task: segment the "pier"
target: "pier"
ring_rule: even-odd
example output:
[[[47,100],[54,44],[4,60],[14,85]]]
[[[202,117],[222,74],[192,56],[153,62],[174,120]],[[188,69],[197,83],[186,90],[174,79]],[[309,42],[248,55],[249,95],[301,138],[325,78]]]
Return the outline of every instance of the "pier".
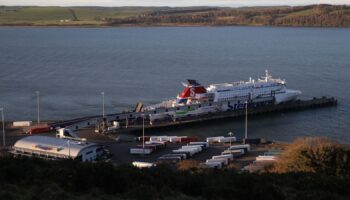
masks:
[[[207,122],[231,118],[238,118],[245,115],[245,109],[241,110],[237,110],[217,112],[195,116],[190,116],[179,119],[159,121],[151,123],[147,116],[150,113],[146,112],[126,112],[107,115],[105,116],[105,120],[110,121],[119,121],[121,128],[116,132],[126,132],[141,131],[143,127],[143,118],[144,116],[144,129],[153,129],[169,127],[173,127],[192,124],[195,123]],[[291,102],[282,103],[253,108],[248,107],[247,111],[249,116],[266,114],[271,113],[287,112],[310,109],[333,106],[337,106],[337,100],[333,97],[323,97],[319,98],[315,98],[304,100],[298,100]],[[64,121],[59,121],[49,124],[53,127],[66,127],[72,130],[77,130],[79,129],[93,126],[102,121],[102,116],[90,116]]]

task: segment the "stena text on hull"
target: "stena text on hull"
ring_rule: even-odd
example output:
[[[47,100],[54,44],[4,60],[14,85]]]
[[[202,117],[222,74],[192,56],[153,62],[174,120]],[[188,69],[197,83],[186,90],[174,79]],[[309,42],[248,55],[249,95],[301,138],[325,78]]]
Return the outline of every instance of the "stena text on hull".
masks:
[[[200,84],[195,80],[188,80],[188,84],[183,83],[185,88],[175,99],[171,99],[154,105],[150,105],[143,108],[143,111],[153,111],[153,114],[149,115],[151,122],[167,119],[174,119],[207,114],[218,112],[239,110],[243,109],[247,106],[250,110],[259,107],[274,104],[278,104],[296,100],[297,97],[301,95],[302,92],[298,90],[287,89],[285,80],[272,78],[267,69],[265,75],[257,80],[251,78],[247,81],[241,81],[229,83],[211,84],[206,88]]]

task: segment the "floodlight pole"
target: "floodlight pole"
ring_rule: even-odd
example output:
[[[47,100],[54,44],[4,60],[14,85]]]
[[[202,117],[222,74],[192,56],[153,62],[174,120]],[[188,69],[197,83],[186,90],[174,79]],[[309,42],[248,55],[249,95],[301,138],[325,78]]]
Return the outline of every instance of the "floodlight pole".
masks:
[[[247,129],[247,125],[248,121],[247,123],[248,119],[248,101],[245,102],[246,106],[244,107],[246,107],[245,120],[245,139],[249,138],[248,137]]]
[[[5,129],[4,114],[4,108],[0,108],[1,111],[2,125],[3,141],[3,147],[4,149],[6,145],[5,140]]]
[[[40,124],[40,100],[39,102],[40,96],[40,92],[38,91],[36,91],[37,101],[37,123]]]
[[[103,119],[105,116],[105,93],[103,92],[101,92],[102,98],[102,109]]]
[[[231,132],[228,133],[228,134],[230,137],[230,148],[232,145],[232,137],[233,133]]]
[[[71,154],[70,145],[70,140],[68,140],[67,143],[68,143],[69,157],[70,158],[71,158]]]
[[[143,113],[142,115],[143,121],[143,132],[142,130],[143,133],[143,137],[142,135],[143,141],[143,156],[145,153],[145,135],[144,122],[145,118]]]

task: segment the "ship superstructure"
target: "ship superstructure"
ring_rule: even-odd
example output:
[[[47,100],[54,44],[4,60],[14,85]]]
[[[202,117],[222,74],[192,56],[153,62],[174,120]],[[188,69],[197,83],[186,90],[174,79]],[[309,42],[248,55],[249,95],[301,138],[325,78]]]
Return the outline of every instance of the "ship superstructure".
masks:
[[[144,111],[155,111],[153,115],[150,115],[150,119],[173,118],[195,115],[205,114],[222,111],[242,109],[246,106],[254,106],[254,107],[267,104],[277,104],[295,100],[301,93],[301,91],[288,89],[286,87],[286,81],[278,78],[278,79],[273,78],[266,69],[266,75],[256,81],[250,77],[248,81],[242,81],[230,83],[211,84],[206,88],[200,84],[195,80],[188,80],[188,84],[184,84],[185,88],[176,98],[157,104],[148,106],[144,108]]]
[[[207,89],[207,93],[212,93],[214,97],[213,101],[215,102],[228,101],[240,99],[244,99],[248,100],[253,99],[266,97],[270,96],[274,96],[276,104],[287,101],[293,100],[302,93],[301,91],[295,90],[288,90],[286,87],[286,81],[281,79],[275,79],[269,74],[266,69],[266,75],[256,81],[250,77],[248,81],[241,81],[232,83],[214,84],[209,85]]]

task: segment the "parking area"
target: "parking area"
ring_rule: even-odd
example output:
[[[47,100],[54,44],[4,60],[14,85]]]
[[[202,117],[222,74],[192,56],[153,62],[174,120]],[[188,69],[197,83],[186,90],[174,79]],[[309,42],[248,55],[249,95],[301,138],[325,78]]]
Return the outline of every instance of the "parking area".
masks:
[[[135,161],[138,161],[152,163],[156,163],[161,156],[168,154],[172,154],[174,150],[182,148],[182,146],[188,145],[188,143],[173,143],[167,142],[166,147],[157,150],[148,155],[136,155],[130,154],[130,148],[142,145],[142,142],[134,140],[136,137],[140,136],[140,133],[125,133],[110,135],[106,135],[95,133],[94,128],[90,127],[76,131],[76,134],[81,138],[86,138],[88,142],[98,143],[96,144],[104,145],[111,156],[109,160],[116,164],[130,164]],[[232,167],[233,165],[237,168],[242,168],[251,164],[254,162],[257,156],[262,155],[270,149],[273,148],[275,144],[267,143],[256,145],[251,145],[251,150],[247,152],[243,155],[235,158],[232,162],[224,166]],[[215,156],[221,155],[230,145],[227,141],[224,143],[211,143],[210,146],[197,153],[188,159],[192,159],[201,163],[205,162]],[[12,145],[19,139],[27,135],[22,133],[24,132],[17,128],[7,127],[6,132],[7,134],[6,139],[8,145]],[[54,131],[42,134],[39,135],[45,135],[55,137],[55,133]],[[201,141],[205,142],[207,138],[198,137],[198,141]],[[242,143],[241,141],[232,142],[232,145],[238,145]],[[195,137],[195,135],[189,135],[189,137]]]

